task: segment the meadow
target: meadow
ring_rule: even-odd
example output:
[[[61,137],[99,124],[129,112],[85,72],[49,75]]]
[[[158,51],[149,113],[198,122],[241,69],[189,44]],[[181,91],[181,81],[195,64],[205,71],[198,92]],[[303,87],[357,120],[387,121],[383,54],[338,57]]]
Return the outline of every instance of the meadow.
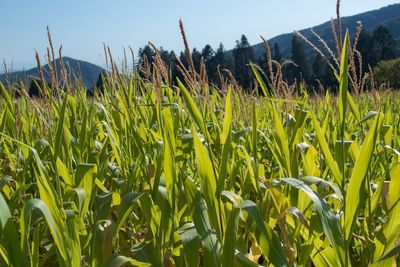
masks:
[[[162,63],[158,62],[149,81],[137,73],[127,76],[116,73],[105,81],[103,92],[90,97],[78,83],[64,90],[52,91],[48,85],[42,84],[43,98],[30,97],[23,88],[17,97],[1,84],[0,122],[0,265],[9,266],[306,266],[395,266],[398,262],[400,227],[399,100],[396,92],[350,93],[351,50],[347,34],[342,49],[336,94],[311,95],[302,87],[298,93],[288,95],[271,89],[256,66],[252,66],[260,93],[243,92],[231,81],[218,88],[209,85],[183,69],[186,79],[176,85],[166,82],[168,78]]]

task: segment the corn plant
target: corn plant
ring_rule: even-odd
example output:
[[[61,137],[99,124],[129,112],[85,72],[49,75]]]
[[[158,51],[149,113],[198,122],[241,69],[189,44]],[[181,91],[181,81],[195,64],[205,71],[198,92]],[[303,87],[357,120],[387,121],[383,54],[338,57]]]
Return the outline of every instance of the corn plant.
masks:
[[[348,92],[348,34],[343,45],[340,72],[337,76],[339,88],[337,97],[328,93],[322,97],[311,97],[304,91],[291,100],[279,98],[269,91],[257,69],[252,68],[265,95],[256,97],[238,92],[233,84],[224,95],[213,89],[202,91],[182,81],[176,86],[142,80],[139,75],[109,83],[102,94],[89,98],[79,84],[73,92],[47,95],[48,99],[32,99],[27,96],[13,97],[11,92],[1,85],[0,122],[0,265],[15,266],[340,266],[392,266],[398,262],[400,222],[399,116],[399,103],[382,94],[377,110],[370,110],[375,106],[368,93],[354,97]]]

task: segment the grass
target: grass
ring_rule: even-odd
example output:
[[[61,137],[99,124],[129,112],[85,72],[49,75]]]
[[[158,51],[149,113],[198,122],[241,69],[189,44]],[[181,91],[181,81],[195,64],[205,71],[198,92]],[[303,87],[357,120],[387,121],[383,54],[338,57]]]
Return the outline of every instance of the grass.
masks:
[[[392,266],[398,263],[400,223],[400,213],[399,114],[400,102],[391,94],[364,93],[352,96],[348,91],[348,35],[344,40],[338,81],[339,94],[310,97],[305,90],[285,98],[268,90],[257,68],[252,67],[264,96],[245,95],[232,84],[223,94],[203,83],[181,83],[172,87],[155,67],[152,81],[145,81],[136,73],[129,78],[117,74],[108,81],[103,94],[88,98],[85,89],[76,84],[74,90],[61,91],[51,94],[46,86],[43,99],[31,99],[26,93],[17,99],[1,85],[0,123],[0,264],[14,266],[261,266]]]

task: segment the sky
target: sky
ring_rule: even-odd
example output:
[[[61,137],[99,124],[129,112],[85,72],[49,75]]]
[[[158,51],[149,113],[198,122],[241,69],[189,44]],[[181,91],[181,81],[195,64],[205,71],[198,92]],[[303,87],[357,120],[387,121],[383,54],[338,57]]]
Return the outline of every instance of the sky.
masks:
[[[6,62],[8,69],[12,65],[15,70],[34,66],[34,52],[36,48],[43,58],[47,44],[46,25],[50,27],[55,47],[63,46],[63,55],[87,61],[104,66],[103,42],[110,46],[115,59],[122,58],[122,49],[131,46],[136,51],[149,41],[168,50],[183,51],[183,44],[178,25],[179,18],[183,20],[190,46],[202,49],[207,43],[216,48],[221,41],[227,50],[233,48],[236,40],[240,38],[241,34],[245,34],[251,44],[260,43],[260,34],[268,39],[280,34],[302,29],[320,24],[335,16],[336,8],[336,0],[281,0],[277,1],[269,0],[162,0],[49,0],[0,0],[0,37],[0,60]],[[342,17],[352,15],[386,6],[400,1],[388,0],[342,0],[341,10]]]

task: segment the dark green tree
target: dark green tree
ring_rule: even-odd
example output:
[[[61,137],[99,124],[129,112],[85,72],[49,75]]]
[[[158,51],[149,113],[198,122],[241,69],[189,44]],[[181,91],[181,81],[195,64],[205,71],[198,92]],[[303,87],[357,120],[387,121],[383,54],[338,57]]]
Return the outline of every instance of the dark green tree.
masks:
[[[30,83],[28,91],[29,96],[32,97],[42,97],[43,90],[41,88],[43,87],[40,79],[36,78],[33,78]]]
[[[379,85],[380,84],[385,83],[395,89],[400,89],[400,58],[399,58],[391,60],[379,62],[377,66],[374,68],[374,72],[375,78]]]
[[[213,59],[214,59],[216,64],[221,66],[224,65],[225,60],[226,56],[225,58],[226,51],[222,43],[221,42],[217,49],[214,55]]]
[[[88,95],[93,96],[96,90],[100,93],[103,94],[105,90],[108,85],[108,75],[107,71],[103,70],[102,70],[99,75],[98,79],[94,88],[90,88],[88,91]]]
[[[181,67],[178,61],[179,60],[182,64],[184,68],[189,69],[189,62],[185,53],[181,51],[179,55],[179,58],[176,59],[175,64],[176,66],[180,66]],[[182,82],[186,81],[185,80],[184,77],[178,67],[176,67],[177,69],[176,76],[175,80],[177,78]]]
[[[166,50],[165,50],[161,47],[159,51],[160,56],[163,61],[164,61],[166,65],[169,65],[170,63],[173,59],[170,58],[170,52]]]
[[[297,35],[293,35],[292,42],[292,58],[293,62],[297,65],[297,69],[296,67],[292,65],[291,68],[292,70],[290,74],[292,75],[291,79],[295,80],[300,81],[303,79],[307,82],[309,81],[311,76],[311,72],[308,60],[307,59],[305,51],[305,45],[302,41]]]
[[[218,48],[215,53],[213,58],[215,67],[220,66],[220,68],[224,69],[228,69],[232,71],[234,70],[233,65],[233,61],[232,57],[228,55],[222,43],[221,42]]]
[[[362,68],[364,72],[368,71],[368,67],[370,63],[372,55],[371,54],[371,35],[363,29],[360,33],[360,34],[356,48],[360,53],[361,54],[362,62]],[[356,65],[358,68],[359,64],[359,60],[357,56],[355,59],[357,63]]]
[[[170,81],[174,83],[178,74],[177,65],[177,60],[176,56],[174,52],[163,49],[163,47],[160,47],[158,51],[159,54],[162,60],[168,68],[170,79]],[[146,57],[149,65],[150,65],[151,70],[153,70],[154,57],[156,53],[152,47],[148,45],[147,45],[142,48],[139,49],[139,65],[140,65],[144,62],[144,58]],[[187,61],[186,56],[182,53],[180,58],[181,60],[185,65],[187,68]]]
[[[140,48],[138,53],[139,55],[139,62],[140,64],[143,63],[145,57],[147,57],[148,63],[151,65],[153,62],[154,61],[153,58],[155,55],[155,51],[148,45],[146,45],[142,48]]]
[[[313,89],[317,92],[321,92],[321,89],[326,90],[333,88],[336,86],[337,82],[333,73],[333,72],[328,65],[318,53],[314,58],[312,65],[312,77],[310,83],[309,81],[309,85],[313,87]]]
[[[318,88],[320,83],[319,82],[323,83],[324,81],[325,76],[326,72],[326,67],[327,67],[321,56],[318,54],[317,53],[313,62],[312,67],[313,76],[312,77],[312,86],[317,89]]]
[[[249,89],[253,76],[250,68],[248,64],[254,59],[253,50],[248,41],[247,37],[244,35],[242,35],[240,41],[238,40],[236,41],[236,45],[233,51],[233,54],[235,66],[235,76],[239,83],[243,88]]]
[[[396,58],[396,42],[395,40],[389,31],[387,27],[383,26],[378,26],[373,33],[371,40],[371,54],[370,63],[372,67],[375,67],[380,61],[384,60],[388,60]]]
[[[175,53],[172,51],[168,52],[170,51],[165,50],[161,47],[159,52],[160,54],[161,59],[163,60],[165,64],[168,68],[169,73],[171,82],[175,82],[176,80],[177,71],[176,58]]]
[[[263,52],[261,56],[260,54],[257,58],[256,63],[264,72],[265,73],[269,72],[268,71],[268,68],[267,57],[265,52]]]
[[[268,77],[270,77],[270,70],[268,64],[268,58],[266,52],[263,52],[262,55],[257,58],[257,64],[263,71],[266,75]],[[268,43],[270,49],[271,57],[271,59],[274,61],[281,62],[282,58],[279,47],[277,43],[274,43],[274,44],[273,48],[269,42]],[[277,66],[274,64],[272,64],[272,70],[275,74],[277,70]]]
[[[185,53],[184,52],[180,52],[179,59],[185,68],[188,69],[189,65],[189,62]]]
[[[170,67],[171,76],[171,80],[174,84],[176,82],[176,78],[179,72],[177,67],[176,56],[175,52],[174,51],[170,51],[169,55],[170,61],[169,65]]]
[[[194,66],[196,70],[196,72],[199,72],[200,66],[200,64],[202,56],[201,52],[199,51],[195,48],[194,47],[191,54]]]
[[[278,62],[281,62],[282,58],[282,57],[278,43],[276,43],[275,41],[272,55],[272,59]]]
[[[206,62],[210,61],[214,55],[214,51],[210,45],[208,43],[203,49],[201,53],[201,54],[205,61]]]
[[[234,70],[232,57],[228,55],[222,43],[221,42],[210,61],[210,66],[208,69],[209,75],[208,73],[209,78],[209,82],[210,81],[220,86],[220,81],[217,69],[219,65],[220,70],[226,69],[230,70],[232,73]]]
[[[268,65],[268,62],[266,52],[263,52],[262,55],[259,55],[256,60],[255,62],[257,66],[261,69],[264,75],[261,75],[261,79],[263,79],[265,84],[269,85],[270,79],[269,80],[270,76]],[[262,91],[260,87],[259,93],[262,93]]]
[[[205,63],[206,67],[207,74],[209,81],[214,81],[216,76],[216,66],[215,66],[213,58],[214,58],[214,51],[211,46],[207,44],[203,49],[201,53]]]

